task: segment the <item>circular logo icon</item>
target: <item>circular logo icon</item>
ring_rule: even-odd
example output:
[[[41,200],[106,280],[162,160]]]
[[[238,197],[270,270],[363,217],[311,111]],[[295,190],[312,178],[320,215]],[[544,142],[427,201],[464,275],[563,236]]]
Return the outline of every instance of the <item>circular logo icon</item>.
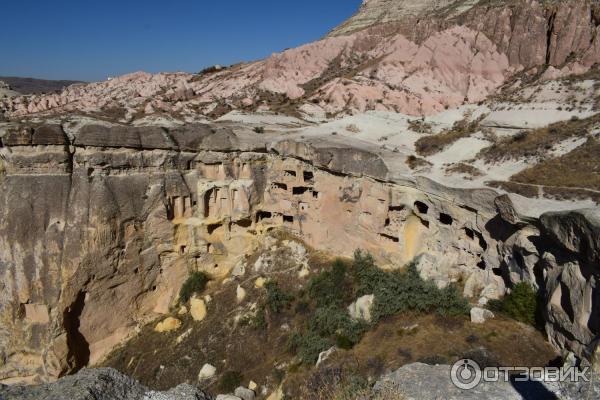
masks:
[[[452,366],[450,374],[452,383],[457,387],[461,389],[468,390],[475,388],[482,380],[482,371],[479,365],[475,361],[468,359],[463,359],[458,361]]]

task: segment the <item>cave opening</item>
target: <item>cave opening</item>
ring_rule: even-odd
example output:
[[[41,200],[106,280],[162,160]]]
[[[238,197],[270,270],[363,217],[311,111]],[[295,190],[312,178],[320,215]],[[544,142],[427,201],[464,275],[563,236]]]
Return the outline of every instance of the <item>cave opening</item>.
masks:
[[[216,230],[222,226],[222,224],[221,223],[217,223],[215,224],[211,224],[207,225],[207,233],[210,235],[212,235]]]
[[[453,223],[453,217],[448,214],[444,213],[440,213],[439,218],[439,220],[442,224],[447,225],[452,225]]]
[[[415,201],[414,205],[419,213],[422,214],[427,214],[429,209],[429,206],[424,203],[420,201]]]
[[[74,301],[63,313],[63,325],[67,336],[68,354],[68,358],[72,364],[74,372],[78,371],[89,364],[90,354],[90,349],[89,344],[83,334],[80,332],[81,318],[85,305],[86,292],[80,291],[77,295]]]
[[[314,178],[314,173],[310,171],[304,171],[303,174],[303,178],[305,182],[313,182]]]
[[[258,222],[264,219],[268,219],[272,218],[272,213],[267,211],[258,211],[256,214],[256,222]]]
[[[308,187],[294,187],[292,191],[293,195],[302,195],[307,192],[307,191],[311,189]]]

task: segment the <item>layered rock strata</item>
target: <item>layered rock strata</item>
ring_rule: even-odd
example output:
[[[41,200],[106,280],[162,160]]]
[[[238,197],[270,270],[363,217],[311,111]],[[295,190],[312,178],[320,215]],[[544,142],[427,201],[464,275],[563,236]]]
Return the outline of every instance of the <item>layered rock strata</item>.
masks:
[[[313,247],[338,255],[350,256],[357,247],[370,251],[387,267],[397,268],[416,259],[420,273],[440,286],[463,280],[465,295],[475,299],[500,297],[515,283],[525,279],[538,287],[547,300],[547,329],[554,345],[586,358],[590,353],[593,339],[600,331],[597,288],[598,214],[591,211],[544,215],[540,220],[519,215],[508,196],[499,196],[492,190],[451,190],[421,177],[416,180],[398,174],[389,158],[367,148],[355,148],[330,136],[302,139],[291,136],[261,135],[240,127],[190,125],[168,128],[158,126],[134,127],[89,120],[85,122],[7,126],[1,139],[0,210],[3,223],[0,227],[0,381],[6,383],[47,381],[97,362],[145,323],[167,312],[176,304],[178,290],[190,271],[203,270],[216,277],[226,276],[259,237],[270,229],[285,229]]]

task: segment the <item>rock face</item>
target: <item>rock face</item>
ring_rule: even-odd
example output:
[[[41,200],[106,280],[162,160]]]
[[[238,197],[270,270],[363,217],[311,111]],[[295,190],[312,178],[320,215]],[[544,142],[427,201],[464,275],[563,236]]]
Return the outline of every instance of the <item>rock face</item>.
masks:
[[[186,384],[180,385],[166,392],[159,392],[151,391],[132,379],[110,368],[101,369],[84,369],[75,375],[64,378],[54,383],[37,386],[6,386],[0,385],[0,398],[7,400],[140,400],[211,400],[212,398],[197,388]]]
[[[412,181],[390,173],[391,161],[369,148],[358,149],[325,136],[306,140],[260,135],[247,130],[193,125],[172,128],[156,127],[140,128],[94,122],[79,125],[66,122],[61,125],[35,126],[11,125],[2,139],[4,166],[0,179],[1,224],[0,229],[0,350],[0,381],[5,383],[46,381],[99,361],[118,344],[133,334],[138,326],[167,313],[175,304],[180,287],[190,271],[201,270],[223,277],[235,267],[252,239],[274,228],[283,228],[316,248],[347,257],[357,248],[366,249],[390,268],[397,268],[421,255],[429,260],[420,270],[425,277],[435,279],[439,286],[463,279],[467,296],[498,298],[512,282],[527,278],[549,293],[548,331],[554,344],[585,358],[593,337],[600,332],[597,319],[597,218],[588,212],[543,216],[540,223],[515,225],[503,220],[497,209],[497,194],[490,190],[452,190],[423,179]],[[302,258],[302,249],[294,250]]]

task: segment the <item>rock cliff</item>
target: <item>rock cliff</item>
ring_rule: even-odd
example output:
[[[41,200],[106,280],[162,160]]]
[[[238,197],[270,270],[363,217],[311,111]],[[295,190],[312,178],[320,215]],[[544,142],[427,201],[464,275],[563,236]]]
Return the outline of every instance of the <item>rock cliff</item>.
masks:
[[[256,236],[280,226],[319,249],[348,257],[357,247],[367,250],[391,267],[398,267],[425,253],[418,267],[421,275],[443,286],[458,279],[465,281],[464,294],[469,297],[493,299],[504,295],[506,287],[524,279],[539,287],[548,299],[547,329],[553,344],[587,358],[593,350],[592,341],[599,332],[597,279],[598,229],[597,210],[563,214],[544,214],[539,220],[520,216],[508,198],[488,189],[461,190],[445,188],[426,179],[403,178],[389,170],[398,154],[357,147],[329,136],[260,135],[244,127],[219,125],[147,126],[134,127],[97,121],[74,119],[61,124],[9,125],[2,139],[3,172],[0,177],[3,226],[0,231],[0,262],[2,274],[2,295],[0,305],[2,355],[1,378],[3,382],[35,382],[52,379],[98,361],[146,322],[169,311],[176,301],[178,289],[190,271],[205,270],[216,276],[226,276]]]

